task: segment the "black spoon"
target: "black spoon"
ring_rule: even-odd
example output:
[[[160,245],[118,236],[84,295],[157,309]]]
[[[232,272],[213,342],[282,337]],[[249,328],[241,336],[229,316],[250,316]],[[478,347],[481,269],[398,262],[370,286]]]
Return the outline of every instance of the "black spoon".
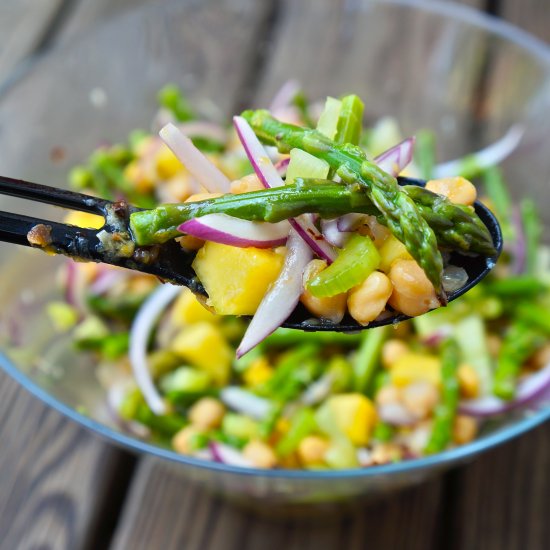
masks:
[[[80,261],[91,261],[105,263],[154,275],[164,281],[190,288],[194,294],[207,295],[191,266],[195,253],[185,251],[173,240],[161,245],[134,247],[129,228],[130,213],[141,210],[122,201],[114,202],[70,191],[0,176],[0,194],[13,196],[104,216],[106,223],[100,230],[78,228],[73,226],[0,211],[0,241],[40,248],[46,251],[65,255]],[[451,255],[449,264],[465,269],[469,280],[464,286],[448,295],[449,302],[456,299],[476,285],[488,274],[495,265],[502,249],[502,233],[498,222],[490,210],[477,200],[474,205],[477,214],[490,232],[496,252],[493,256],[468,256],[457,253]],[[410,318],[398,313],[362,326],[347,314],[338,325],[313,318],[306,308],[300,304],[285,322],[284,327],[307,331],[326,331],[353,332],[397,323]],[[426,182],[421,180],[399,177],[398,184],[424,186]]]

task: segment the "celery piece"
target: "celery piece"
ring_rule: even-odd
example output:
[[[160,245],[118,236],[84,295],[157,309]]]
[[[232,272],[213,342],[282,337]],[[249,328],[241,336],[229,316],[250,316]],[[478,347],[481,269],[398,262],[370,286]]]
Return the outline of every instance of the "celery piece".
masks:
[[[460,348],[462,361],[471,365],[478,375],[480,382],[480,395],[486,395],[491,389],[493,376],[492,371],[492,364],[487,345],[485,326],[481,317],[477,315],[470,315],[461,320],[454,326],[453,335],[457,342]]]
[[[332,469],[341,469],[354,468],[359,466],[356,448],[350,440],[344,436],[341,436],[333,439],[328,449],[325,454],[325,461]]]
[[[353,377],[353,366],[347,358],[341,355],[332,356],[329,361],[326,373],[330,376],[332,382],[331,389],[333,393],[343,393],[350,390],[351,384]]]
[[[417,132],[415,145],[414,156],[416,163],[419,168],[421,178],[428,180],[432,179],[435,165],[435,136],[433,132],[427,129],[423,129]]]
[[[278,455],[283,457],[287,456],[296,450],[302,439],[309,435],[315,430],[317,426],[314,411],[310,408],[303,408],[294,414],[288,431],[277,444],[276,451]]]
[[[225,415],[222,422],[222,431],[226,436],[240,438],[238,439],[247,440],[259,438],[260,431],[258,422],[247,416],[240,414],[228,412]]]
[[[290,150],[290,162],[287,169],[286,176],[286,184],[290,184],[294,183],[296,178],[308,178],[323,179],[327,178],[330,168],[326,161],[319,159],[308,153],[300,149],[294,149]]]
[[[339,117],[342,105],[342,101],[329,96],[326,100],[324,108],[319,118],[317,125],[317,130],[326,136],[330,139],[334,139],[336,135]]]
[[[378,266],[380,262],[380,255],[373,242],[368,236],[364,236],[354,233],[336,259],[331,265],[309,281],[307,287],[313,296],[321,298],[334,296],[345,292],[364,281]]]
[[[162,377],[160,381],[160,387],[165,393],[180,392],[200,392],[206,390],[210,383],[210,378],[206,372],[192,368],[193,367],[182,366]]]
[[[339,115],[335,140],[336,143],[350,143],[354,145],[359,145],[361,134],[364,105],[361,99],[356,95],[349,95],[342,98],[341,103],[341,107]]]
[[[380,355],[383,343],[387,339],[389,327],[379,327],[364,332],[362,340],[353,362],[354,374],[354,389],[359,392],[366,392],[371,385],[378,365],[380,361]]]
[[[55,329],[60,332],[66,332],[78,323],[78,311],[72,306],[65,302],[55,301],[49,303],[46,308],[47,313],[51,320]]]

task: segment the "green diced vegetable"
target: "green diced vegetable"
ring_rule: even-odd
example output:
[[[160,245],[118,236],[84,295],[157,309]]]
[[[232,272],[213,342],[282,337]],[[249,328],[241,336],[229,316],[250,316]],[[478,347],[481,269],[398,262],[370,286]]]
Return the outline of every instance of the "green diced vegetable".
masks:
[[[307,287],[311,294],[317,297],[330,297],[345,292],[364,281],[378,266],[380,262],[380,255],[373,242],[368,236],[364,236],[354,233],[333,263],[309,281]]]
[[[159,91],[157,98],[160,105],[172,113],[177,120],[182,122],[192,120],[195,118],[195,113],[187,100],[178,86],[173,84],[168,84]]]
[[[160,384],[161,389],[166,393],[179,392],[201,392],[207,389],[211,382],[209,375],[204,371],[195,369],[191,367],[182,366],[162,377]]]
[[[307,332],[284,328],[279,328],[265,340],[265,348],[294,346],[295,345],[311,343],[321,346],[326,346],[335,345],[349,347],[355,346],[361,339],[361,334],[350,334],[335,332]],[[245,356],[246,358],[251,352]]]
[[[64,332],[75,326],[78,321],[79,314],[75,308],[66,302],[61,302],[55,301],[49,303],[47,306],[47,313],[51,320],[56,330],[60,332]]]
[[[433,178],[435,162],[435,136],[433,132],[426,129],[421,129],[416,135],[415,149],[414,156],[415,161],[419,168],[420,172],[420,177],[425,180],[429,180]]]
[[[341,98],[341,106],[337,126],[337,132],[334,139],[336,143],[350,143],[354,145],[359,145],[361,134],[364,105],[360,98],[356,95],[349,95]]]
[[[501,226],[503,234],[505,240],[513,238],[514,232],[511,226],[511,220],[512,200],[504,182],[501,169],[497,167],[490,167],[483,171],[482,177],[484,189],[490,201]]]
[[[391,440],[395,433],[395,430],[393,426],[382,421],[378,421],[374,428],[372,436],[373,439],[380,442],[387,442]]]
[[[332,382],[331,387],[331,393],[343,393],[351,389],[354,376],[354,370],[352,365],[348,359],[341,355],[337,355],[330,358],[326,373],[331,377]]]
[[[260,434],[260,426],[258,422],[245,415],[229,412],[225,414],[222,423],[222,432],[228,436],[236,437],[242,440],[249,440],[258,438]]]
[[[292,149],[290,152],[290,162],[287,169],[286,176],[286,184],[293,184],[297,178],[302,178],[323,179],[328,176],[330,168],[326,162],[311,155],[299,149]]]
[[[336,135],[337,131],[340,112],[343,103],[339,100],[329,96],[326,100],[324,109],[320,116],[317,125],[317,130],[330,139],[334,139]]]

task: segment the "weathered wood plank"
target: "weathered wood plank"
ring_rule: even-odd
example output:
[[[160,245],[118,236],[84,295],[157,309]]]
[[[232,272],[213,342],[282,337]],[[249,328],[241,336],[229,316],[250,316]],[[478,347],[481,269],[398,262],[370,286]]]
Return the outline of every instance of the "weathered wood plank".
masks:
[[[63,0],[3,0],[0,9],[0,35],[2,43],[0,45],[0,82],[5,79],[12,70],[25,58],[34,51],[39,44],[63,3]]]
[[[512,0],[500,0],[498,4],[499,8],[498,15],[507,21],[512,23],[527,31],[542,40],[550,43],[550,30],[548,8],[548,3],[544,0],[523,0],[520,2]]]

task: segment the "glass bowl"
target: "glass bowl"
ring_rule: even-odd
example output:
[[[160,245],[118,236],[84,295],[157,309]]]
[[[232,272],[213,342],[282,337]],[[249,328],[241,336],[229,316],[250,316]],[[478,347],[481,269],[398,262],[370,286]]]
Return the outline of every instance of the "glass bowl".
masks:
[[[550,157],[546,150],[550,134],[550,54],[547,47],[514,27],[458,5],[382,0],[348,5],[331,31],[315,33],[291,54],[286,43],[273,50],[270,43],[261,45],[271,56],[260,74],[256,106],[265,106],[280,84],[288,78],[299,78],[309,96],[315,98],[352,91],[366,98],[367,113],[373,120],[384,115],[396,116],[407,136],[424,126],[437,132],[439,160],[447,160],[492,143],[518,122],[525,129],[520,145],[503,165],[514,195],[530,194],[542,202],[550,200]],[[133,128],[148,127],[156,109],[156,91],[167,82],[176,82],[204,109],[219,117],[248,102],[251,78],[241,67],[248,55],[220,56],[224,49],[235,47],[234,31],[225,33],[215,22],[220,12],[234,25],[247,25],[250,13],[240,8],[217,7],[207,2],[188,9],[176,3],[144,8],[111,21],[35,60],[28,69],[3,87],[0,104],[1,173],[58,186],[64,185],[68,168],[86,157],[100,142],[123,140]],[[0,246],[2,321],[0,340],[17,339],[18,347],[5,345],[0,364],[15,379],[50,406],[109,441],[168,464],[175,473],[200,482],[212,490],[251,504],[257,500],[285,506],[342,501],[360,495],[375,496],[418,483],[533,428],[550,417],[550,407],[516,413],[493,425],[476,441],[434,456],[364,469],[337,471],[303,471],[242,469],[186,457],[120,432],[106,411],[104,392],[96,379],[91,358],[73,351],[67,339],[54,334],[40,306],[55,294],[55,272],[63,261],[28,249]],[[59,216],[50,209],[0,197],[1,209],[47,216]],[[316,55],[328,55],[327,42],[339,52],[330,71],[314,61]],[[230,100],[238,73],[248,93],[234,101]],[[212,75],[212,70],[231,76],[224,87]],[[258,46],[244,38],[238,44],[242,53]],[[197,31],[212,24],[212,35]]]

